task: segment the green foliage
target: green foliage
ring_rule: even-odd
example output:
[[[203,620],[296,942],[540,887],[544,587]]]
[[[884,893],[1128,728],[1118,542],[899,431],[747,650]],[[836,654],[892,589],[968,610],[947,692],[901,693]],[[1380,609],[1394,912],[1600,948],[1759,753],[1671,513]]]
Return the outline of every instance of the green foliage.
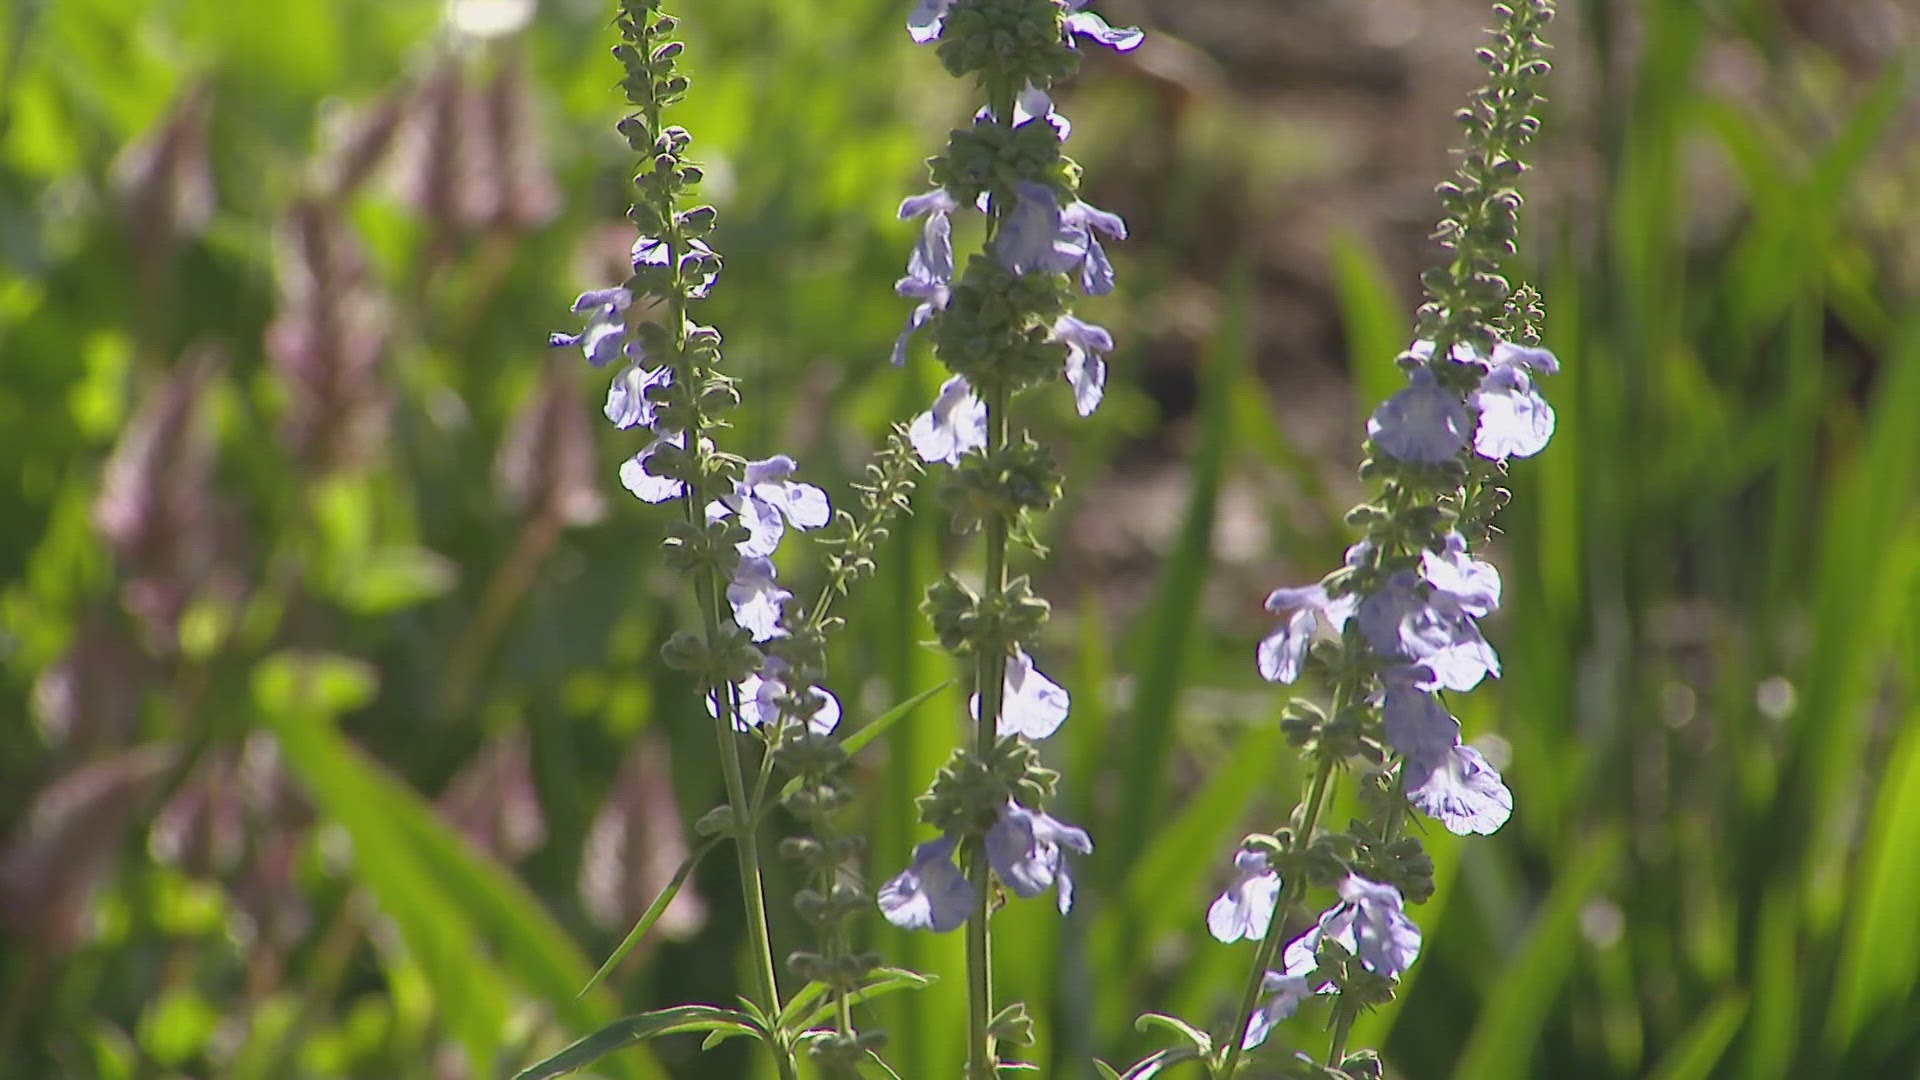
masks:
[[[545,1075],[748,1076],[747,1039],[694,1056],[692,1033],[751,1034],[754,1017],[720,1006],[748,988],[734,870],[689,829],[723,794],[702,702],[655,654],[686,616],[683,584],[653,546],[663,522],[620,492],[611,467],[634,448],[592,417],[604,388],[571,357],[541,355],[573,295],[618,271],[631,154],[619,138],[607,10],[551,3],[520,33],[482,42],[449,32],[440,2],[227,4],[66,0],[10,6],[0,30],[0,716],[0,1045],[10,1073],[83,1077]],[[1508,672],[1463,714],[1470,736],[1504,740],[1517,813],[1502,834],[1467,848],[1435,830],[1426,950],[1397,1000],[1356,1021],[1352,1043],[1380,1047],[1389,1076],[1744,1078],[1907,1075],[1920,1057],[1920,721],[1912,672],[1920,669],[1920,319],[1913,298],[1909,63],[1858,73],[1791,31],[1769,5],[1640,0],[1632,40],[1570,18],[1554,59],[1592,81],[1553,86],[1519,258],[1548,304],[1543,339],[1562,359],[1553,450],[1517,469],[1496,552],[1512,603],[1488,629]],[[1260,265],[1262,240],[1220,225],[1207,170],[1247,177],[1285,146],[1197,148],[1128,128],[1161,121],[1134,68],[1091,61],[1074,90],[1075,152],[1134,218],[1120,298],[1087,306],[1122,342],[1108,405],[1054,446],[1069,480],[1034,584],[1056,607],[1037,649],[1075,703],[1059,741],[1061,814],[1094,834],[1073,919],[1017,904],[995,916],[996,996],[1026,1002],[1041,1076],[1107,1075],[1187,1034],[1131,1027],[1144,1010],[1214,1022],[1232,1006],[1244,957],[1205,938],[1202,914],[1233,844],[1301,788],[1276,696],[1250,672],[1260,590],[1335,558],[1360,417],[1393,385],[1416,294],[1370,220],[1348,220],[1323,269],[1353,368],[1335,439],[1308,430],[1271,334],[1292,298]],[[889,290],[911,238],[891,199],[924,183],[924,151],[968,111],[905,40],[895,0],[685,3],[691,85],[674,118],[695,133],[728,264],[703,317],[722,327],[741,394],[727,449],[792,453],[846,506],[871,450],[933,395],[933,366],[884,364],[906,308]],[[926,490],[886,537],[863,537],[829,672],[843,699],[870,884],[926,838],[911,802],[944,761],[966,709],[918,605],[947,537]],[[965,988],[907,973],[960,970],[958,939],[901,934],[871,918],[857,933],[889,962],[854,1005],[902,1077],[954,1076],[965,1053]],[[464,93],[514,71],[544,138],[523,148],[519,193],[490,204],[433,172],[421,118],[455,69]],[[289,356],[314,298],[301,291],[302,229],[340,245],[338,294],[382,328],[370,379],[314,383]],[[1079,526],[1171,452],[1192,454],[1148,559],[1104,563],[1081,552]],[[170,393],[196,433],[157,457],[174,545],[108,535],[99,505],[147,459],[126,443]],[[1200,420],[1163,425],[1139,375],[1180,361],[1186,340],[1215,341],[1194,371]],[[789,980],[782,1030],[815,1028],[826,989]],[[138,179],[166,130],[186,149],[164,197]],[[1167,187],[1123,173],[1145,143],[1176,155]],[[1274,1035],[1276,1046],[1325,1046],[1311,1006]],[[1253,568],[1230,553],[1249,518],[1275,540]],[[1233,118],[1256,104],[1232,91],[1179,104]],[[804,945],[805,927],[774,903],[776,954]],[[362,163],[353,150],[398,116],[394,146]],[[1727,54],[1758,67],[1749,85],[1718,78]],[[1183,1045],[1162,1057],[1171,1075],[1198,1075]],[[768,857],[770,895],[801,883]]]

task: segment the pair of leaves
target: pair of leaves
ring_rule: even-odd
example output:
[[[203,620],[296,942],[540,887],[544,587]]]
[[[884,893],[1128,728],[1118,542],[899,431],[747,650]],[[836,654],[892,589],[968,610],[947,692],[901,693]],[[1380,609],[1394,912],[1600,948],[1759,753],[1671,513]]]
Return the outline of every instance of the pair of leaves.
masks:
[[[598,1030],[517,1074],[515,1080],[545,1080],[582,1069],[619,1050],[666,1035],[706,1031],[703,1051],[733,1037],[752,1036],[766,1042],[780,1053],[809,1037],[831,1033],[815,1027],[831,1018],[838,1004],[825,998],[830,987],[816,980],[797,992],[771,1023],[757,1009],[741,1010],[701,1004],[676,1006],[626,1017]],[[936,978],[901,969],[880,968],[864,983],[847,995],[850,1003],[857,1004],[900,989],[918,989],[931,984]],[[876,1056],[871,1062],[893,1075]]]

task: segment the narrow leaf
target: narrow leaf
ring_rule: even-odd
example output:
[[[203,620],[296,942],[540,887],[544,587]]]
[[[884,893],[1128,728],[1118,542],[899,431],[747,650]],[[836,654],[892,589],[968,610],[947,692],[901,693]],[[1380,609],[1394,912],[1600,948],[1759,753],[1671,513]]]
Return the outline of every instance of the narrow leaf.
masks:
[[[896,705],[840,742],[843,749],[850,757],[884,733],[888,729],[915,709],[952,684],[950,679],[912,696]],[[784,799],[798,789],[801,779],[798,775],[787,782],[779,796]]]
[[[897,968],[877,968],[873,974],[872,980],[847,995],[850,1004],[859,1004],[901,989],[920,989],[931,985],[937,981],[937,977]],[[805,1027],[812,1028],[830,1020],[836,1008],[835,1002],[828,1002],[813,1013],[807,1020]]]
[[[1135,1024],[1136,1029],[1144,1033],[1149,1033],[1155,1029],[1167,1032],[1189,1043],[1202,1056],[1209,1054],[1212,1048],[1210,1036],[1177,1017],[1159,1013],[1147,1013],[1138,1017]]]
[[[684,860],[668,884],[649,906],[622,941],[581,989],[577,996],[584,996],[603,980],[638,944],[666,910],[699,863],[724,837],[713,837]]]
[[[764,1034],[743,1012],[706,1005],[684,1005],[623,1018],[577,1041],[556,1054],[518,1073],[515,1080],[543,1080],[578,1070],[614,1052],[637,1043],[673,1033],[703,1031],[760,1036]]]

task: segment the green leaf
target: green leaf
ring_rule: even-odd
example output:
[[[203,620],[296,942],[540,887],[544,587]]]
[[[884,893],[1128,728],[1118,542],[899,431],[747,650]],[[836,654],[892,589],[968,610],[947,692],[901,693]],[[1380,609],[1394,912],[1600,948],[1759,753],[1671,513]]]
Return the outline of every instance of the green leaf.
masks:
[[[253,683],[267,722],[279,736],[289,766],[325,814],[343,827],[352,841],[356,875],[396,924],[409,953],[431,979],[435,1004],[448,1028],[489,1071],[497,1059],[516,986],[553,1007],[558,1021],[576,1031],[606,1023],[612,1012],[603,998],[579,998],[575,991],[589,976],[586,959],[525,886],[501,865],[473,852],[418,793],[383,770],[332,727],[332,711],[361,704],[372,695],[372,670],[351,660],[322,654],[281,653],[261,663]],[[660,1076],[650,1059],[623,1059],[617,1072],[635,1078]]]
[[[1725,1055],[1727,1049],[1748,1011],[1748,996],[1736,990],[1725,995],[1694,1023],[1653,1072],[1648,1074],[1648,1080],[1706,1080]]]
[[[1235,441],[1233,415],[1240,372],[1247,367],[1251,347],[1247,339],[1249,276],[1243,259],[1231,272],[1228,303],[1218,333],[1208,348],[1200,423],[1201,437],[1190,467],[1191,489],[1179,536],[1157,584],[1153,603],[1141,624],[1148,629],[1136,642],[1140,675],[1138,695],[1115,744],[1124,748],[1118,789],[1130,793],[1122,804],[1106,864],[1116,869],[1130,866],[1151,835],[1153,823],[1163,815],[1162,782],[1174,755],[1169,753],[1188,652],[1212,560],[1212,536],[1226,460]]]
[[[670,881],[641,916],[622,941],[593,974],[576,996],[584,996],[603,980],[638,944],[666,910],[702,859],[719,844],[724,837],[714,837],[685,858]]]
[[[826,983],[814,980],[796,992],[782,1009],[776,1019],[777,1026],[784,1029],[788,1028],[801,1012],[824,994],[829,988]]]
[[[334,583],[333,595],[347,609],[361,615],[378,616],[400,611],[446,593],[457,581],[457,569],[453,563],[436,552],[414,545],[387,545],[370,551]]]
[[[1485,1077],[1530,1075],[1530,1062],[1576,958],[1581,955],[1579,916],[1581,908],[1609,879],[1625,848],[1618,828],[1607,830],[1575,852],[1570,852],[1552,889],[1488,999],[1452,1075],[1461,1080],[1480,1080]]]
[[[1881,1011],[1892,1014],[1906,1005],[1920,976],[1920,929],[1913,914],[1920,909],[1920,847],[1914,840],[1920,833],[1920,716],[1910,716],[1885,772],[1848,905],[1849,917],[1840,951],[1839,973],[1825,1032],[1828,1046],[1840,1051]]]
[[[371,665],[346,657],[324,652],[284,650],[263,660],[253,671],[253,694],[258,706],[270,716],[298,713],[331,717],[363,708],[374,700],[378,684],[378,674]]]
[[[1158,1013],[1147,1013],[1136,1018],[1135,1029],[1148,1034],[1156,1029],[1170,1034],[1190,1044],[1200,1056],[1206,1056],[1212,1052],[1212,1042],[1210,1036],[1194,1027],[1179,1017]]]
[[[922,989],[939,981],[937,976],[925,975],[905,969],[884,967],[876,969],[868,981],[847,995],[849,1004],[859,1004],[901,989]],[[811,1029],[831,1019],[837,1007],[836,1003],[830,1002],[818,1009],[810,1016],[803,1027]]]
[[[515,1080],[542,1080],[575,1071],[629,1046],[669,1034],[700,1031],[764,1037],[765,1033],[743,1012],[706,1005],[684,1005],[630,1016],[614,1022],[572,1044],[558,1053],[518,1073]]]
[[[1120,1074],[1109,1065],[1101,1059],[1095,1058],[1093,1063],[1102,1080],[1120,1080]]]
[[[1170,1066],[1192,1060],[1200,1060],[1200,1056],[1187,1047],[1171,1047],[1154,1052],[1128,1068],[1126,1072],[1118,1075],[1118,1080],[1150,1080]],[[1111,1069],[1102,1063],[1095,1063],[1106,1069],[1106,1075],[1112,1075]]]
[[[902,1080],[898,1073],[890,1066],[874,1050],[867,1050],[860,1066],[863,1072],[870,1069],[877,1070],[880,1074],[893,1080]]]
[[[949,679],[918,693],[896,705],[840,742],[842,748],[849,757],[855,754],[920,705],[951,685],[953,680]],[[797,791],[802,779],[797,776],[786,782],[779,796],[783,799]]]

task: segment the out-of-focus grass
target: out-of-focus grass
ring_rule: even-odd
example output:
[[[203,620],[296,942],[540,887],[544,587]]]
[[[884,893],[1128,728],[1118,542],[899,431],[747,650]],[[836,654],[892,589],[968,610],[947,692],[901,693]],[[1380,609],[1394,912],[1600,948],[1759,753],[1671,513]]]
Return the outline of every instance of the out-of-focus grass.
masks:
[[[0,19],[6,125],[0,131],[0,637],[5,715],[45,714],[46,672],[102,618],[132,641],[83,691],[130,686],[126,725],[64,735],[24,721],[0,725],[0,816],[12,841],[59,777],[96,781],[95,815],[64,818],[73,857],[13,892],[0,971],[0,1051],[21,1075],[432,1075],[459,1056],[480,1073],[513,1066],[614,1014],[687,1000],[727,1002],[740,984],[738,905],[725,859],[695,876],[708,923],[646,946],[585,1001],[572,995],[618,938],[581,899],[582,855],[634,741],[672,753],[672,790],[646,812],[674,832],[719,798],[704,713],[653,654],[684,602],[653,554],[659,524],[611,483],[627,442],[600,431],[593,470],[613,513],[545,535],[506,506],[493,475],[510,420],[540,387],[543,334],[620,253],[623,160],[601,6],[548,4],[520,37],[458,50],[475,73],[512,56],[526,70],[561,208],[538,227],[453,232],[376,182],[348,213],[391,311],[392,435],[365,468],[318,484],[275,438],[290,390],[264,359],[284,212],[326,147],[316,117],[422,77],[451,46],[435,3],[150,4],[18,3]],[[1905,1075],[1920,1057],[1914,986],[1920,970],[1920,725],[1914,724],[1920,541],[1920,320],[1863,205],[1862,184],[1896,169],[1910,67],[1854,78],[1788,35],[1764,4],[1723,25],[1711,6],[1648,0],[1630,56],[1588,22],[1557,41],[1604,109],[1549,91],[1592,131],[1550,119],[1541,175],[1567,182],[1529,211],[1521,270],[1547,295],[1559,432],[1544,455],[1518,464],[1499,549],[1509,606],[1490,629],[1508,674],[1464,705],[1469,737],[1502,739],[1518,810],[1491,841],[1428,833],[1441,889],[1417,914],[1428,943],[1402,998],[1358,1027],[1400,1077]],[[1261,295],[1206,281],[1227,297],[1203,360],[1187,513],[1138,613],[1118,613],[1097,580],[1060,605],[1039,657],[1076,697],[1057,748],[1066,817],[1094,831],[1074,917],[1015,903],[995,920],[1001,992],[1030,1002],[1046,1076],[1140,1048],[1132,1015],[1162,1008],[1211,1025],[1237,991],[1249,953],[1207,940],[1200,915],[1239,833],[1278,825],[1301,780],[1274,722],[1282,698],[1251,675],[1254,598],[1224,614],[1204,603],[1222,483],[1278,469],[1308,498],[1273,525],[1275,565],[1337,558],[1327,469],[1287,427],[1249,327]],[[728,266],[702,318],[721,327],[748,394],[734,437],[743,453],[791,452],[838,497],[884,425],[922,407],[939,379],[924,358],[896,373],[882,359],[905,311],[889,290],[909,241],[892,213],[965,100],[903,36],[892,0],[686,5],[696,86],[680,117],[708,158]],[[144,398],[202,344],[225,358],[210,399],[222,495],[242,530],[249,603],[197,607],[179,651],[152,648],[116,605],[121,572],[89,520],[104,460]],[[917,604],[957,545],[927,497],[850,603],[834,670],[852,727],[950,676]],[[116,215],[113,162],[194,84],[208,87],[215,213],[153,276],[133,266],[138,231]],[[243,854],[214,870],[155,855],[153,814],[265,731],[313,816],[281,832],[263,802],[240,811]],[[960,731],[965,694],[939,694],[859,760],[870,884],[893,872],[924,833],[911,806]],[[867,933],[888,962],[950,976],[872,1006],[903,1077],[954,1075],[965,1027],[958,938],[900,934],[874,920]],[[428,803],[490,738],[525,736],[546,839],[530,854],[464,846]],[[1353,360],[1354,422],[1392,385],[1413,302],[1354,230],[1329,259]],[[1140,369],[1145,298],[1173,285],[1177,236],[1129,240],[1120,301],[1098,309],[1123,343],[1116,371]],[[674,1040],[609,1061],[607,1075],[745,1076],[751,1056],[739,1041],[701,1058]],[[1081,466],[1138,436],[1139,391],[1123,386],[1063,455]],[[1709,77],[1711,48],[1744,48],[1772,64],[1764,89],[1741,96]],[[773,852],[777,952],[805,944]],[[276,850],[282,927],[247,906]],[[496,639],[472,645],[468,630],[497,591],[514,598]],[[1313,1009],[1276,1036],[1324,1049]],[[475,648],[471,688],[451,694],[448,660]],[[82,854],[115,871],[63,893]],[[339,684],[341,697],[289,690],[306,677]]]

